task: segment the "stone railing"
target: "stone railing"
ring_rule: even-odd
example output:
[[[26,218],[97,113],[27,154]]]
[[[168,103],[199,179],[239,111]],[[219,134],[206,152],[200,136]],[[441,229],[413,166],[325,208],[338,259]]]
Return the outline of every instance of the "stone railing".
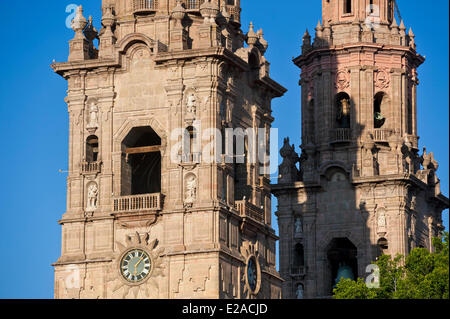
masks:
[[[339,129],[330,130],[330,136],[329,134],[330,142],[330,143],[349,142],[351,139],[351,129],[345,128],[337,128]]]
[[[133,0],[133,12],[135,13],[139,13],[152,12],[157,10],[159,5],[159,0]]]
[[[184,154],[179,156],[179,161],[183,163],[201,163],[201,161],[202,153],[191,153],[187,154]]]
[[[232,21],[233,21],[240,24],[240,18],[241,8],[236,7],[231,5],[227,5],[226,8],[227,12],[230,16]]]
[[[184,5],[187,10],[199,10],[201,5],[206,1],[204,0],[183,0]]]
[[[154,194],[147,194],[141,195],[125,196],[119,197],[114,199],[114,212],[136,212],[154,210],[161,210],[161,193],[156,193]]]
[[[94,162],[89,162],[85,161],[81,163],[81,172],[84,174],[90,174],[99,173],[101,170],[101,163],[100,161]]]
[[[371,133],[375,142],[388,142],[389,137],[393,134],[392,130],[382,129],[374,129]]]
[[[292,267],[291,270],[291,275],[296,276],[300,276],[305,275],[305,268],[304,266],[300,266],[298,267]]]
[[[236,208],[242,217],[248,217],[256,221],[263,223],[265,222],[264,211],[263,209],[259,208],[245,200],[240,200],[242,201],[236,201],[235,206],[236,204]]]

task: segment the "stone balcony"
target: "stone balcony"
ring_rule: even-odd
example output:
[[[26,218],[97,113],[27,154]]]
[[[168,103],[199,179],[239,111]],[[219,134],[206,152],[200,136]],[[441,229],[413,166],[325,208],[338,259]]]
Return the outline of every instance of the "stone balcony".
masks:
[[[133,0],[133,12],[136,14],[143,14],[148,13],[155,12],[158,10],[159,6],[159,0]]]
[[[97,174],[101,172],[101,167],[102,163],[100,161],[92,162],[83,161],[80,165],[82,175],[83,174]]]
[[[182,2],[184,3],[186,10],[191,11],[189,10],[193,10],[198,11],[199,10],[201,5],[206,1],[204,0],[183,0]]]
[[[240,24],[240,20],[241,8],[235,6],[229,5],[227,5],[226,8],[227,13],[231,16],[230,17],[231,21],[236,22],[234,23]]]
[[[237,201],[235,202],[236,208],[239,213],[241,217],[247,217],[251,219],[260,223],[265,223],[264,209],[259,208],[246,200],[240,200],[242,201]]]
[[[341,143],[350,142],[351,140],[351,129],[347,128],[340,128],[336,129],[330,130],[329,135],[329,139],[330,143]]]
[[[389,139],[389,138],[393,133],[393,131],[388,129],[375,129],[370,132],[370,133],[374,141],[374,142],[387,143]]]
[[[140,195],[124,196],[118,197],[114,199],[114,212],[136,212],[155,211],[159,211],[162,209],[161,198],[161,193],[155,193],[153,194],[146,194]]]
[[[292,267],[291,270],[291,276],[295,276],[293,277],[300,276],[304,276],[306,272],[305,273],[305,268],[304,266],[301,266],[297,267]]]

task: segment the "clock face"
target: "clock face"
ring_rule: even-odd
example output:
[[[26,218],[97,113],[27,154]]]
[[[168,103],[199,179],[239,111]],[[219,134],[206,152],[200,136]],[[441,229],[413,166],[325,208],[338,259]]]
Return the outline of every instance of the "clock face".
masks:
[[[140,249],[133,249],[125,254],[121,261],[120,265],[120,269],[121,273],[125,280],[131,283],[138,283],[144,280],[149,275],[151,270],[152,264],[151,260],[149,256],[144,250]]]
[[[256,261],[253,259],[255,258],[250,258],[248,262],[247,269],[247,280],[250,288],[253,292],[256,290],[257,286],[257,279],[258,281],[257,274],[257,270]]]

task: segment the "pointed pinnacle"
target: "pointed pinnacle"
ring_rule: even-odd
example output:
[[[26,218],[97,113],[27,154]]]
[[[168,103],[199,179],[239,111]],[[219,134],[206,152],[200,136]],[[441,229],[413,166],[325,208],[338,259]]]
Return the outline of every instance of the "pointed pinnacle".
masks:
[[[391,27],[398,27],[398,25],[395,17],[394,16],[393,21]]]
[[[402,30],[406,30],[406,28],[403,20],[402,18],[400,25],[400,29]]]
[[[303,37],[307,37],[310,36],[308,29],[307,28],[303,36]]]
[[[414,32],[413,34],[412,28],[410,28],[408,34],[410,37],[415,37]]]

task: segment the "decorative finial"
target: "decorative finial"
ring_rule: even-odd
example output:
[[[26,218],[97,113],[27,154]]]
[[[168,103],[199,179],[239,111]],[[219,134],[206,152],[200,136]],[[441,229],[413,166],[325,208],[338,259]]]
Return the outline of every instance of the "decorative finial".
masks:
[[[315,30],[318,31],[323,31],[323,28],[321,23],[320,20],[319,20]]]
[[[247,41],[248,45],[252,46],[255,45],[258,39],[258,37],[256,33],[254,31],[254,27],[252,22],[250,22],[249,28],[249,32],[247,34]]]
[[[84,30],[88,23],[86,19],[83,15],[83,9],[81,5],[77,8],[77,9],[75,17],[72,21],[71,23],[71,27],[76,34],[75,37],[82,38],[83,36],[82,30],[83,31]]]
[[[408,35],[410,39],[410,47],[414,49],[416,48],[415,40],[415,36],[412,30],[412,28],[410,28],[408,34]]]
[[[262,47],[261,51],[263,55],[266,51],[268,47],[268,43],[264,38],[263,29],[259,29],[257,33],[259,39],[259,43],[260,43]]]
[[[303,40],[304,39],[309,37],[310,39],[311,37],[309,33],[308,29],[307,28],[303,36]]]
[[[84,33],[86,37],[89,41],[92,41],[98,37],[98,32],[94,26],[93,24],[93,20],[92,16],[89,16],[89,21],[87,26],[84,30]]]
[[[181,22],[185,16],[186,11],[182,4],[182,2],[181,0],[177,0],[177,4],[173,10],[172,13],[172,18],[175,19],[177,25],[181,25]]]

